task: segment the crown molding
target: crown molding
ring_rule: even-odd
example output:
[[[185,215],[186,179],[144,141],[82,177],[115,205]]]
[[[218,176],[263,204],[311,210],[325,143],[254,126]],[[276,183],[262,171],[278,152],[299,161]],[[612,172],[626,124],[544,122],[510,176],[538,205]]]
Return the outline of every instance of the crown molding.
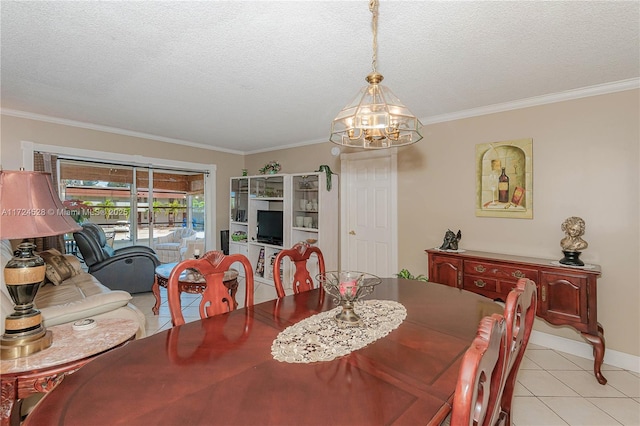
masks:
[[[470,109],[448,114],[444,114],[421,119],[423,125],[433,124],[451,121],[519,109],[548,104],[588,97],[636,89],[640,88],[640,77],[631,79],[597,85],[529,98]]]
[[[38,114],[12,109],[0,108],[0,114],[10,116],[63,125],[97,131],[158,141],[209,150],[229,153],[231,154],[244,155],[243,151],[231,150],[188,141],[160,136],[113,127],[100,125]]]

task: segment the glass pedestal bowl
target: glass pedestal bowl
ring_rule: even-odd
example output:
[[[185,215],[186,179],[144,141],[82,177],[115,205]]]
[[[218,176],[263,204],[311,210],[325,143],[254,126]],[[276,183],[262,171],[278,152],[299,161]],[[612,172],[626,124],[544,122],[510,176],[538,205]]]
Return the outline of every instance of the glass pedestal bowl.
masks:
[[[354,304],[367,295],[371,293],[376,285],[380,284],[380,278],[374,275],[366,273],[354,271],[331,271],[317,275],[317,279],[321,284],[326,292],[333,297],[335,302],[340,304],[342,309],[335,317],[338,326],[342,328],[351,327],[360,327],[364,325],[361,319],[354,311]]]

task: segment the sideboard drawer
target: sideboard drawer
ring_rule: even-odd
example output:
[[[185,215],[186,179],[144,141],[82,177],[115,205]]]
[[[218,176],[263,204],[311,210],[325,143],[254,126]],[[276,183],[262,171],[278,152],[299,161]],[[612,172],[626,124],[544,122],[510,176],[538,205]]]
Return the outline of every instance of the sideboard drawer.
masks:
[[[471,291],[476,293],[480,293],[492,298],[496,297],[497,289],[497,280],[495,279],[478,276],[464,275],[463,284],[463,289]]]
[[[521,278],[527,278],[537,282],[538,280],[538,271],[534,269],[530,269],[489,262],[464,260],[464,274],[477,275],[500,279],[507,279],[515,282]]]

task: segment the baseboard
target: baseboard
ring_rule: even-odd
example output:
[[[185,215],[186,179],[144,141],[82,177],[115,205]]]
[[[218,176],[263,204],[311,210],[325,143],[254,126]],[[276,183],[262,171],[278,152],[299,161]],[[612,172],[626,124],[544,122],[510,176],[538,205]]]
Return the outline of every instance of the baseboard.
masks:
[[[531,343],[592,360],[594,359],[592,346],[585,342],[581,342],[533,330],[530,339]],[[604,363],[613,366],[638,373],[640,373],[640,357],[625,353],[606,348],[605,351]]]

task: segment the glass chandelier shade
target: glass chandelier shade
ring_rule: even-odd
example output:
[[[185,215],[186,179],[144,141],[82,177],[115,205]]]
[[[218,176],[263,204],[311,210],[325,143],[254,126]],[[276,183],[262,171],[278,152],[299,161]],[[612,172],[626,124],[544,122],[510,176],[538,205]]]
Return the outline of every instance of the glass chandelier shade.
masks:
[[[381,149],[407,145],[414,143],[422,139],[421,129],[422,125],[416,116],[386,87],[380,84],[384,77],[376,71],[377,55],[377,38],[378,0],[370,0],[369,8],[372,13],[373,47],[372,72],[365,78],[369,85],[361,89],[355,99],[340,111],[336,118],[332,121],[330,141],[343,146],[371,149]]]
[[[384,77],[374,72],[367,76],[368,86],[363,87],[353,101],[342,109],[332,123],[330,140],[339,145],[362,148],[377,149],[408,145],[416,142],[423,138],[420,132],[422,124],[388,87],[378,84]]]

